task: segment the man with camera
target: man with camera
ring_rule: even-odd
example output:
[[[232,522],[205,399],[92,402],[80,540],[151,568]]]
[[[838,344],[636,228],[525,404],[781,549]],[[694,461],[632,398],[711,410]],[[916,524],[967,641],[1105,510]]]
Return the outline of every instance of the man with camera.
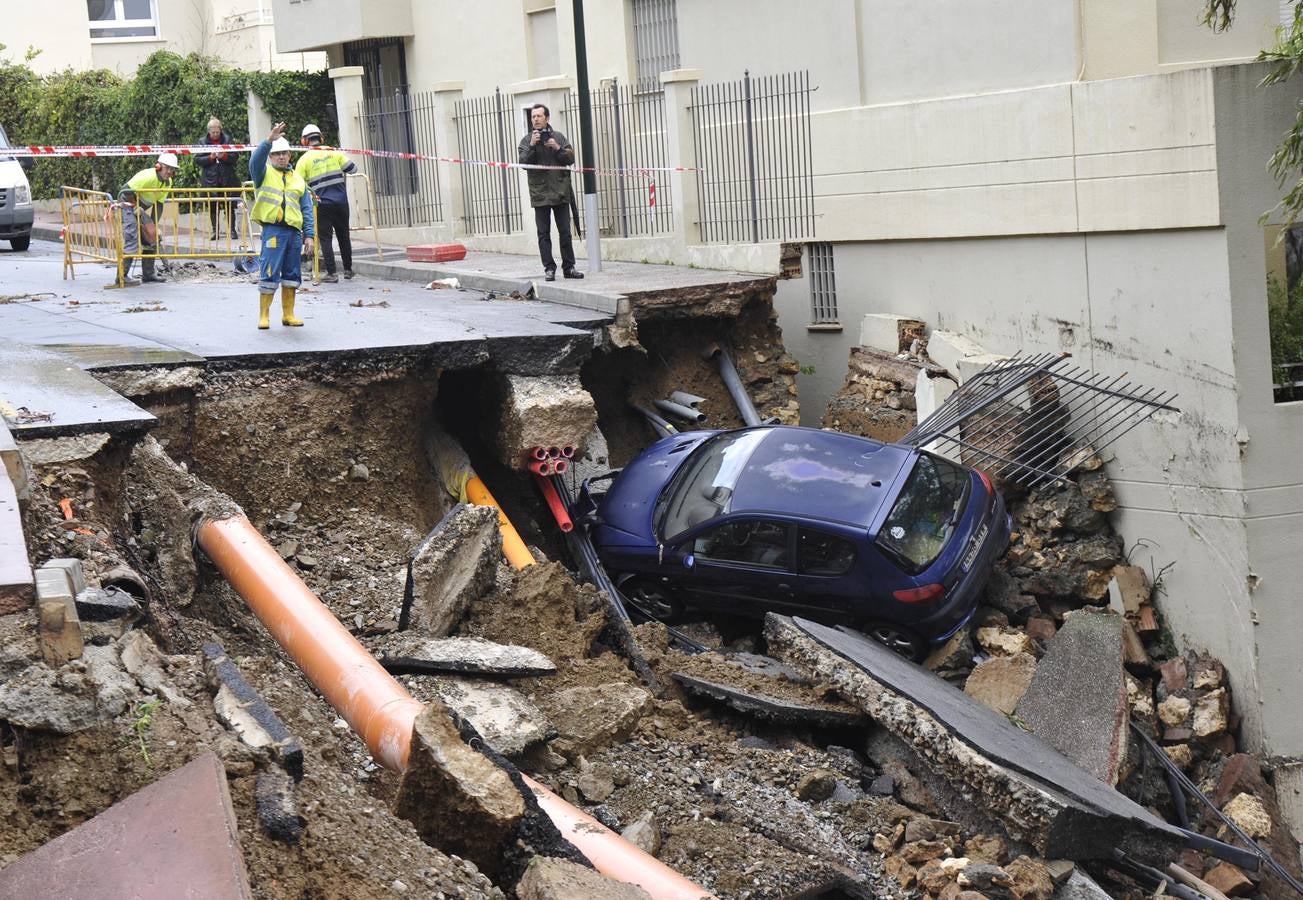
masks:
[[[556,263],[552,253],[551,232],[551,218],[555,218],[560,244],[563,277],[576,279],[585,277],[576,268],[571,232],[570,214],[572,197],[571,172],[561,169],[529,169],[528,176],[531,205],[534,209],[540,253],[547,281],[555,281]],[[550,126],[548,106],[537,104],[530,109],[532,131],[521,140],[518,150],[518,161],[523,164],[550,166],[571,166],[575,159],[574,150],[565,136]]]

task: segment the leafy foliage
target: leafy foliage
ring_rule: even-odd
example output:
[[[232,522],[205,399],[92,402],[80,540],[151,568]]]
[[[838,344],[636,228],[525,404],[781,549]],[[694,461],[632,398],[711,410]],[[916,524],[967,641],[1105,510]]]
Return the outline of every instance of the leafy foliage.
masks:
[[[1292,385],[1292,381],[1303,379],[1303,369],[1291,368],[1287,364],[1303,363],[1303,283],[1295,287],[1294,292],[1288,292],[1277,278],[1268,278],[1268,317],[1273,381],[1278,384]],[[1288,386],[1277,391],[1276,401],[1288,401],[1303,398],[1299,391]]]
[[[0,115],[12,141],[17,144],[76,144],[197,143],[203,136],[209,119],[217,116],[235,141],[260,140],[266,135],[247,135],[247,91],[253,90],[273,118],[291,123],[292,133],[309,120],[321,127],[327,143],[337,138],[331,81],[325,73],[290,72],[252,73],[224,66],[219,60],[194,54],[182,56],[161,49],[150,56],[129,80],[106,70],[79,72],[68,70],[41,78],[23,64],[0,61]],[[115,192],[135,172],[153,163],[150,157],[38,160],[29,175],[35,197],[57,197],[62,183]],[[191,158],[182,157],[177,186],[199,185],[198,167]],[[240,155],[236,176],[247,179],[247,155]]]

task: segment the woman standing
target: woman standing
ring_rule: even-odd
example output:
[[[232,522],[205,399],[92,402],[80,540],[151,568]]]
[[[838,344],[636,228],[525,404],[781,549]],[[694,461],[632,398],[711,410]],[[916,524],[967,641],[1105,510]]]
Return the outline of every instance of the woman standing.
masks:
[[[229,152],[220,150],[210,153],[196,154],[196,161],[202,169],[202,186],[213,188],[236,188],[240,186],[236,178],[234,156]],[[225,192],[215,196],[209,204],[212,242],[218,240],[218,207],[223,207],[226,211],[231,240],[237,240],[239,235],[235,215],[235,202],[237,198],[234,193]],[[206,133],[199,143],[206,145],[229,145],[235,142],[224,132],[222,122],[215,117],[209,120]]]

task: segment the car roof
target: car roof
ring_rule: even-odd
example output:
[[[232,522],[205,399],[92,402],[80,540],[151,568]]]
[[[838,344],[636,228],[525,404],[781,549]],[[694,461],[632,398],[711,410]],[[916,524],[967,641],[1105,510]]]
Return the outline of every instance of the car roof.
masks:
[[[890,489],[901,469],[915,456],[915,449],[837,432],[787,426],[771,426],[770,433],[752,453],[734,487],[729,513],[769,513],[818,519],[867,528],[890,496]]]

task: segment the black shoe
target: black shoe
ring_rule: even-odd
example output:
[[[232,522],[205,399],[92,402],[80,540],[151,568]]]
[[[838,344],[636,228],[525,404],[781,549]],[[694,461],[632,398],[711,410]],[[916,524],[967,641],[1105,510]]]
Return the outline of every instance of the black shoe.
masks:
[[[549,282],[555,281],[555,270],[545,270],[545,280]]]
[[[354,272],[350,269],[345,269],[343,273],[343,277],[347,280],[351,280],[354,276]]]
[[[163,283],[167,280],[164,276],[152,273],[143,273],[141,280],[142,283]]]
[[[337,276],[334,272],[329,272],[319,278],[321,283],[332,283],[330,284],[338,283],[339,280]]]
[[[571,279],[582,279],[585,277],[583,273],[574,268],[569,269],[563,271],[564,278]]]

